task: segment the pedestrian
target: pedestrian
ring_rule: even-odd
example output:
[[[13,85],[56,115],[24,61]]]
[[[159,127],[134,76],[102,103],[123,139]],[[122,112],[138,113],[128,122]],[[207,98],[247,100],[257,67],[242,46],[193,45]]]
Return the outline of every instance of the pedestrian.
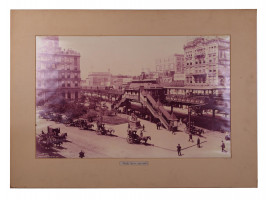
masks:
[[[226,151],[223,149],[225,149],[225,145],[223,141],[222,142],[222,146],[221,144],[222,152]]]
[[[197,143],[197,147],[200,148],[200,138],[198,136]]]
[[[183,155],[181,153],[181,147],[179,143],[177,146],[178,157],[179,156]]]
[[[159,128],[159,123],[156,123],[157,131]]]
[[[140,135],[140,137],[143,137],[143,130],[141,130]]]
[[[145,126],[143,124],[142,128],[144,132],[145,129]]]
[[[81,150],[79,153],[79,157],[81,158],[85,157],[85,153]]]
[[[192,136],[193,138],[192,133],[190,133],[189,136],[189,141],[190,141],[194,142]]]

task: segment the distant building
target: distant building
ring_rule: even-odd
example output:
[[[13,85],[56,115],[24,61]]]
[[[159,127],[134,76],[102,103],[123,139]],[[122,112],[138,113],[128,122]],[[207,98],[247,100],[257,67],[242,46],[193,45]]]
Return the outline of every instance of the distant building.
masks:
[[[140,87],[147,88],[155,87],[159,87],[159,85],[156,79],[145,79],[143,80],[132,80],[128,88],[131,89],[139,89]]]
[[[156,69],[157,72],[161,74],[172,72],[172,71],[178,73],[184,73],[184,63],[185,65],[184,55],[182,54],[174,54],[170,56],[165,58],[156,59],[155,63]]]
[[[93,73],[89,74],[86,80],[86,83],[88,87],[98,87],[102,88],[103,87],[107,87],[111,86],[112,78],[112,74],[109,72],[91,72]]]
[[[87,87],[87,83],[86,80],[81,80],[81,86],[82,88],[86,88]]]
[[[208,39],[200,37],[192,41],[187,43],[184,47],[185,57],[185,65],[184,69],[185,75],[185,85],[190,86],[230,86],[230,41],[220,38]]]
[[[116,75],[112,76],[112,82],[111,84],[114,89],[122,90],[132,81],[132,77],[131,76],[123,75]]]
[[[80,54],[73,50],[63,50],[59,45],[59,38],[56,36],[45,36],[43,37],[38,37],[37,41],[36,64],[36,97],[37,103],[43,103],[47,101],[52,100],[58,99],[61,97],[68,99],[78,99],[80,96],[80,58]]]

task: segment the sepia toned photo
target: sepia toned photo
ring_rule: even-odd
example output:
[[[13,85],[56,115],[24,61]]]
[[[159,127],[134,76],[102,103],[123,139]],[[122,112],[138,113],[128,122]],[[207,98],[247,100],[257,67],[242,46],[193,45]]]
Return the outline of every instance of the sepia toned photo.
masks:
[[[36,158],[75,158],[80,159],[95,158],[231,158],[230,71],[230,36],[224,34],[218,36],[36,36]]]

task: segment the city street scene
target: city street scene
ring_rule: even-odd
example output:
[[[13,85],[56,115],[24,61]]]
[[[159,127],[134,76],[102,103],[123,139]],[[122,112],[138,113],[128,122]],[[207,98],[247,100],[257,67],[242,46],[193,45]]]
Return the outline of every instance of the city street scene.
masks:
[[[36,158],[75,158],[79,159],[98,158],[231,158],[230,87],[230,36],[219,36],[36,36]]]

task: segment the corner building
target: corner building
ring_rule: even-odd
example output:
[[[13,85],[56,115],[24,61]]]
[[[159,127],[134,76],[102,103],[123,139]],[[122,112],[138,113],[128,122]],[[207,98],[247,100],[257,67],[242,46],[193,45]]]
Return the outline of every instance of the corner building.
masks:
[[[59,38],[56,36],[46,36],[42,37],[38,37],[36,43],[36,83],[36,100],[38,104],[40,104],[58,99],[62,97],[66,99],[73,100],[80,98],[80,89],[81,91],[80,82],[81,81],[80,74],[80,54],[75,51],[70,49],[66,50],[59,47]]]
[[[212,39],[208,39],[200,37],[192,41],[187,43],[184,47],[185,65],[184,69],[185,71],[185,85],[190,86],[230,86],[230,41],[225,39],[216,37]]]
[[[163,74],[168,73],[174,71],[172,72],[179,73],[183,73],[184,63],[184,55],[182,54],[174,54],[170,56],[165,58],[156,59],[155,62],[156,71],[160,74]]]

